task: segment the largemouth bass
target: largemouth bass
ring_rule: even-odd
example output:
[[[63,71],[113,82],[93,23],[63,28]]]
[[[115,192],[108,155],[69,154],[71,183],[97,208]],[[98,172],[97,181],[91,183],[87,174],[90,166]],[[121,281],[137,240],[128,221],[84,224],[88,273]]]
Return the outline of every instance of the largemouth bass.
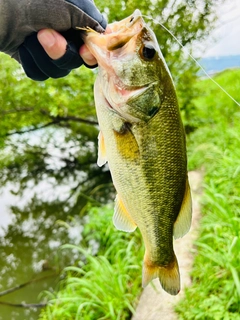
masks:
[[[99,34],[90,29],[85,36],[85,43],[96,58],[99,66],[99,71],[95,84],[94,95],[100,129],[98,162],[100,166],[108,162],[114,185],[117,191],[113,220],[115,226],[120,230],[131,232],[139,226],[145,245],[145,254],[144,258],[142,283],[144,288],[153,279],[158,277],[164,290],[173,295],[177,294],[180,290],[180,278],[178,264],[173,248],[173,236],[178,239],[188,232],[191,222],[191,197],[187,173],[187,162],[185,140],[185,135],[181,119],[175,90],[170,73],[160,50],[154,33],[144,21],[139,10],[136,10],[133,15],[121,21],[110,25],[111,33]]]

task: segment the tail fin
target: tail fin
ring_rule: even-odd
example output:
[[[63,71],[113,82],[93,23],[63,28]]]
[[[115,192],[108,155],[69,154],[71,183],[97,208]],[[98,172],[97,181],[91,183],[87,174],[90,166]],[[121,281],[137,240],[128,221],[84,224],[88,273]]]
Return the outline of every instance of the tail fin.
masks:
[[[177,259],[175,255],[174,254],[174,259],[169,265],[165,267],[161,266],[154,266],[149,263],[147,263],[147,259],[145,257],[144,261],[143,270],[142,287],[146,287],[148,283],[152,280],[156,278],[159,278],[159,280],[163,289],[167,292],[172,295],[177,295],[180,291],[180,277]]]

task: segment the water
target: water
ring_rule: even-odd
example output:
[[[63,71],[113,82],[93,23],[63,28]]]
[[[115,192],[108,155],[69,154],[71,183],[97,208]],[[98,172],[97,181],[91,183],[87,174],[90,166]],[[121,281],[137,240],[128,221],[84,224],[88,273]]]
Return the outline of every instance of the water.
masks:
[[[56,287],[59,280],[59,271],[79,258],[76,252],[74,256],[70,251],[63,251],[58,248],[63,244],[68,243],[80,244],[81,238],[82,227],[78,218],[74,221],[74,225],[67,228],[56,222],[59,220],[66,220],[67,216],[57,203],[50,206],[46,204],[43,208],[36,199],[31,207],[23,208],[21,199],[10,194],[10,192],[7,188],[0,196],[0,249],[1,253],[0,260],[0,320],[37,320],[41,308],[36,307],[30,308],[9,305],[14,304],[18,305],[23,303],[30,304],[38,304],[44,302],[44,296],[39,294],[45,290],[51,290]],[[2,297],[1,292],[17,286],[29,282],[29,284]],[[20,206],[20,209],[15,207],[12,214],[10,209],[10,205]],[[31,282],[34,278],[41,280]]]

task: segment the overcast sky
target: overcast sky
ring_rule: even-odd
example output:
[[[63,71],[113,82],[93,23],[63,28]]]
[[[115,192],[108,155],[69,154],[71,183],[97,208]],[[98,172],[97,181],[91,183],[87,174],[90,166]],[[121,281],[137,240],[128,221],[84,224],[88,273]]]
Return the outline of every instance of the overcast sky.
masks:
[[[204,56],[212,56],[235,55],[240,55],[240,0],[228,0],[225,5],[220,7],[219,10],[220,19],[217,24],[218,26],[217,30],[211,34],[213,35],[217,42],[208,41],[203,44],[205,51]]]

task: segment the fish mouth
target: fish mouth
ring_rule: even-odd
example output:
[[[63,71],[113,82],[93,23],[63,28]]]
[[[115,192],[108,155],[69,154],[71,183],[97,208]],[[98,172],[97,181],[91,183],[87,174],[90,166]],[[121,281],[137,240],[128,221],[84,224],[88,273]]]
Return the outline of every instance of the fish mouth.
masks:
[[[84,41],[87,46],[96,59],[99,67],[99,72],[98,76],[101,81],[100,85],[102,98],[105,99],[105,107],[117,114],[122,118],[129,122],[139,122],[143,120],[146,122],[149,118],[144,109],[141,105],[148,93],[144,93],[150,89],[149,97],[151,96],[152,86],[155,86],[155,78],[138,76],[137,82],[134,76],[135,69],[138,65],[138,61],[143,59],[140,51],[145,42],[149,40],[151,36],[147,37],[148,27],[144,21],[139,10],[136,10],[131,16],[121,21],[109,25],[110,32],[106,31],[103,35],[91,30],[85,33]],[[135,113],[133,110],[134,108],[138,110]],[[132,105],[136,102],[135,106]]]
[[[124,19],[120,22],[116,22],[109,25],[110,33],[106,34],[109,37],[107,45],[107,50],[109,51],[113,51],[118,49],[124,46],[130,39],[141,31],[145,24],[144,19],[143,21],[142,15],[139,9],[136,9],[133,14],[129,17],[125,19]]]
[[[130,50],[133,57],[136,53],[135,51],[136,41],[132,42],[129,47],[125,47],[129,44],[131,39],[136,37],[142,30],[146,24],[143,19],[140,10],[136,9],[132,15],[118,22],[114,22],[108,26],[110,30],[102,34],[97,33],[92,30],[86,31],[84,37],[84,41],[90,51],[96,59],[99,67],[99,73],[104,81],[102,85],[103,93],[106,100],[106,105],[112,110],[119,114],[120,116],[130,118],[134,121],[138,121],[138,119],[125,114],[124,104],[127,104],[130,100],[134,99],[148,89],[148,84],[142,83],[144,84],[135,85],[130,83],[126,84],[121,78],[121,74],[116,71],[116,65],[119,60],[119,56],[122,57],[126,55],[125,51],[129,52]]]
[[[108,25],[108,30],[104,33],[99,33],[89,28],[82,28],[85,30],[82,34],[85,44],[96,59],[99,66],[106,69],[111,70],[111,60],[114,56],[117,51],[123,47],[135,36],[140,33],[146,24],[143,19],[140,10],[136,9],[131,16],[118,22],[113,23]]]

